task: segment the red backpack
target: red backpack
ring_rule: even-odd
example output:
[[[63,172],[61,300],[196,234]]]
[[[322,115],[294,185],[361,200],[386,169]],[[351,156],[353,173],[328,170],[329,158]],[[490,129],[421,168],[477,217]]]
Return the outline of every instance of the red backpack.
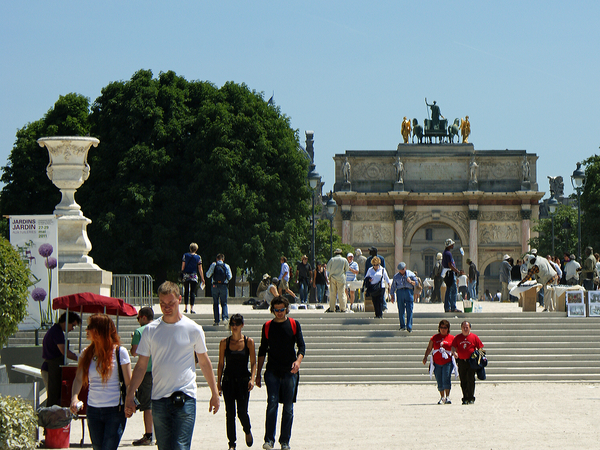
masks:
[[[297,327],[297,323],[294,318],[288,317],[294,336],[296,335]],[[269,337],[269,330],[272,319],[265,323],[265,335],[268,340]]]

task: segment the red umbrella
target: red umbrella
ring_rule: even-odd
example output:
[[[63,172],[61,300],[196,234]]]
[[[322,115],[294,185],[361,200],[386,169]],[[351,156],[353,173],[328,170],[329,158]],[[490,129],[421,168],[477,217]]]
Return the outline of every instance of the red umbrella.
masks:
[[[137,316],[137,310],[131,305],[126,303],[121,299],[114,298],[88,292],[83,292],[55,298],[53,300],[52,306],[53,310],[62,309],[70,310],[81,313],[104,313],[110,315],[116,315],[117,319],[116,326],[118,332],[119,324],[119,316]],[[79,337],[79,351],[81,351],[82,345],[82,328],[80,328]],[[65,343],[68,339],[68,327],[65,331]],[[64,353],[64,364],[67,365],[67,352]]]
[[[123,300],[89,292],[85,292],[54,298],[52,309],[67,309],[84,313],[103,313],[111,315],[124,316],[137,316],[137,310],[131,305],[124,302]]]

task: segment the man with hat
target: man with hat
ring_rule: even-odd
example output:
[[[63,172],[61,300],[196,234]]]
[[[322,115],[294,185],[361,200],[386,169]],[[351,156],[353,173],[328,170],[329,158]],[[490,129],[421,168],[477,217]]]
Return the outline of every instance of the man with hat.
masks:
[[[507,254],[504,256],[500,266],[499,273],[499,280],[502,286],[501,295],[502,302],[509,302],[509,296],[508,285],[511,280],[511,273],[512,267],[509,261],[511,257]]]
[[[442,255],[442,265],[443,269],[442,273],[446,286],[446,290],[444,302],[444,308],[445,312],[463,312],[456,308],[457,288],[455,274],[460,274],[460,271],[456,267],[451,251],[454,247],[455,243],[451,238],[445,240],[445,249]]]
[[[340,312],[346,312],[346,303],[347,301],[345,289],[346,285],[346,272],[350,271],[348,260],[342,256],[342,250],[339,248],[335,248],[334,255],[327,264],[327,271],[329,279],[329,304],[330,302],[329,312],[335,312],[336,308],[336,297],[339,297],[339,302]]]
[[[407,330],[410,334],[412,331],[413,312],[414,300],[414,289],[418,284],[418,280],[414,273],[406,268],[405,262],[400,262],[397,267],[398,272],[394,275],[390,290],[392,301],[394,301],[394,293],[398,304],[400,327],[400,331]],[[406,312],[406,323],[404,318],[405,310]]]
[[[349,265],[349,270],[346,274],[346,282],[348,287],[349,309],[351,312],[354,301],[355,293],[355,289],[350,286],[350,283],[356,281],[359,270],[358,264],[354,260],[354,256],[352,253],[348,253],[347,258]]]

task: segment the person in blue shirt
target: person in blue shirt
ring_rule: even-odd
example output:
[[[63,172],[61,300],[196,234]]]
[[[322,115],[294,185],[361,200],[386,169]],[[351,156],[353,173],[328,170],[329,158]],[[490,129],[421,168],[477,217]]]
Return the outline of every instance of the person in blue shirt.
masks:
[[[216,261],[211,264],[206,274],[207,277],[212,279],[211,289],[213,298],[213,311],[214,321],[213,326],[218,326],[220,322],[219,313],[219,301],[221,306],[221,317],[224,324],[226,324],[229,320],[227,304],[228,283],[232,278],[232,273],[228,264],[224,263],[225,256],[221,253],[216,256]]]
[[[406,268],[406,264],[404,262],[400,262],[397,267],[398,271],[393,278],[390,291],[392,294],[392,302],[394,299],[394,293],[398,304],[400,327],[400,332],[405,330],[412,333],[414,297],[414,288],[418,283],[416,275],[411,271]],[[406,314],[406,323],[405,320],[405,312]]]

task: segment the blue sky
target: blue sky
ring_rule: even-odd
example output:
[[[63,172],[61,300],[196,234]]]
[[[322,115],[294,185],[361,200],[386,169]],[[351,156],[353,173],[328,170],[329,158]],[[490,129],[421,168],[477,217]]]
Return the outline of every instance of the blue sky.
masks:
[[[599,152],[599,32],[600,2],[444,1],[272,1],[142,1],[7,1],[0,3],[0,165],[4,166],[14,143],[17,129],[42,117],[60,96],[74,91],[94,100],[110,81],[127,80],[139,69],[151,69],[155,75],[170,69],[189,80],[207,80],[219,86],[228,81],[244,83],[268,98],[274,93],[275,101],[304,141],[304,130],[315,130],[315,160],[328,192],[334,180],[333,155],[348,150],[395,150],[401,140],[400,125],[403,116],[419,118],[420,124],[427,115],[424,98],[437,101],[447,119],[470,115],[472,133],[470,139],[476,150],[526,150],[539,156],[537,173],[540,190],[548,192],[547,175],[565,177],[565,193],[572,192],[569,177],[579,161]]]

